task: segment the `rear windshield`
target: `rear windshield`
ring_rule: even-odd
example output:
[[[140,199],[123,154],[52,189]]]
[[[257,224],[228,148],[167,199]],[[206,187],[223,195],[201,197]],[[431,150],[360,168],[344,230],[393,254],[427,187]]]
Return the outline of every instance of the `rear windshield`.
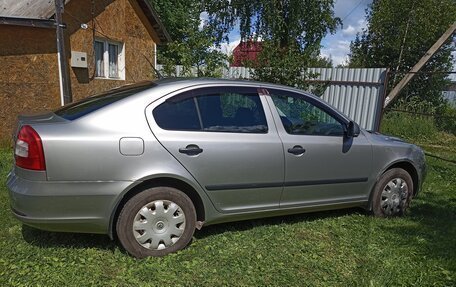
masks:
[[[152,82],[146,82],[142,83],[129,85],[111,90],[101,94],[90,97],[74,103],[69,104],[54,112],[57,115],[63,118],[68,120],[72,120],[77,119],[99,109],[130,96],[148,89],[152,87],[156,86],[156,84]]]

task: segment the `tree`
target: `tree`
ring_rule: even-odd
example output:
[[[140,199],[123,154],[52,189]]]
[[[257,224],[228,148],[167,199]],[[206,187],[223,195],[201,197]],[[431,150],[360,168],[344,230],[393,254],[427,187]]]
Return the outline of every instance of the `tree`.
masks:
[[[294,86],[303,88],[308,87],[306,80],[310,76],[303,71],[304,67],[320,64],[328,65],[328,61],[320,57],[320,51],[321,41],[328,32],[334,32],[341,22],[339,18],[334,17],[333,8],[334,0],[252,0],[248,1],[238,0],[223,0],[219,1],[206,1],[205,7],[209,15],[208,25],[219,33],[217,39],[220,41],[227,38],[219,35],[227,35],[235,26],[239,25],[242,40],[262,40],[262,50],[259,55],[259,60],[248,64],[255,69],[253,76],[258,80]]]
[[[456,0],[428,0],[424,1],[408,0],[374,0],[368,9],[366,15],[368,26],[351,44],[351,52],[349,64],[352,67],[390,67],[393,73],[389,86],[390,90],[419,60],[434,43],[456,19]],[[409,84],[400,95],[401,101],[394,103],[397,105],[411,103],[432,107],[435,111],[442,107],[443,102],[442,91],[447,84],[447,72],[452,70],[451,44],[449,40],[432,58],[421,71]]]
[[[183,65],[183,74],[188,76],[192,75],[192,70],[196,70],[196,74],[201,77],[221,76],[221,68],[226,66],[227,56],[217,49],[221,42],[217,39],[218,35],[211,25],[202,25],[200,18],[201,13],[204,11],[204,6],[200,1],[177,0],[149,0],[158,13],[173,41],[159,47],[157,61],[164,66],[164,74],[170,76],[175,76],[175,65]]]

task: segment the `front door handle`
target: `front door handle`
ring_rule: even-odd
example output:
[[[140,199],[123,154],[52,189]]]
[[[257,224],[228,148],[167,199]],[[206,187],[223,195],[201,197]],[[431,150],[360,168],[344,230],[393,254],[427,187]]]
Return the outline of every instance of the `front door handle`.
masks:
[[[288,149],[288,153],[290,153],[296,155],[300,155],[304,154],[306,150],[301,146],[297,145],[293,147]]]
[[[185,154],[192,156],[190,155],[197,155],[203,152],[203,148],[202,150],[199,146],[193,144],[189,144],[191,145],[188,145],[184,148],[179,148],[179,152]]]

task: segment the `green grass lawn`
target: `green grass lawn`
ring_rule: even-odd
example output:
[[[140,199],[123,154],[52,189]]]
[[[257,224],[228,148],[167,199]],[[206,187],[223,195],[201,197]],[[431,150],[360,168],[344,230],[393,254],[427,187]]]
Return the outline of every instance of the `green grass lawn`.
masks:
[[[209,226],[198,232],[189,248],[163,258],[152,258],[137,260],[124,253],[115,242],[111,242],[107,236],[93,235],[54,233],[36,230],[23,225],[12,217],[9,208],[9,201],[4,181],[11,166],[11,151],[3,148],[0,152],[0,235],[0,286],[205,286],[242,285],[300,286],[456,286],[456,164],[431,157],[427,157],[429,172],[422,193],[413,202],[410,211],[405,218],[383,219],[373,218],[360,209],[354,209],[306,214]],[[456,160],[456,136],[444,136],[419,141],[429,153]]]

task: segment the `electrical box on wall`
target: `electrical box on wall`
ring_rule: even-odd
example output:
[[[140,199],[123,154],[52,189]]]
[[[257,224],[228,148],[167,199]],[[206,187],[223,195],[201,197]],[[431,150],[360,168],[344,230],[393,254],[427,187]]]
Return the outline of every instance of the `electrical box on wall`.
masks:
[[[87,53],[83,52],[71,51],[71,67],[80,68],[88,68],[87,55]]]

